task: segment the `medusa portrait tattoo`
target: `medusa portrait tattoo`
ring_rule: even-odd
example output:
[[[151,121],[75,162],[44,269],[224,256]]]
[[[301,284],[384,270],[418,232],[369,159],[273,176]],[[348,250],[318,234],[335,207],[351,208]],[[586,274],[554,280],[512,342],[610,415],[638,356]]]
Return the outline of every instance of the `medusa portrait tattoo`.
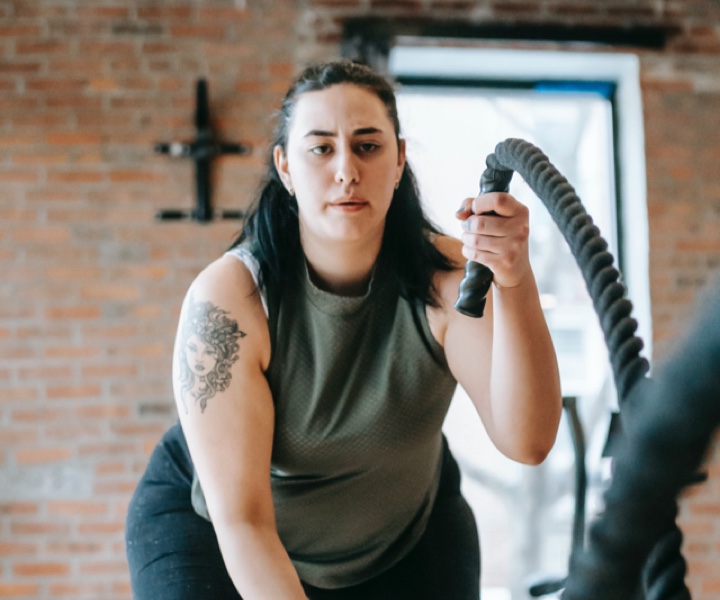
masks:
[[[247,334],[239,330],[237,322],[228,317],[228,312],[207,301],[196,303],[191,295],[188,300],[187,313],[181,331],[181,339],[178,348],[178,358],[181,395],[186,414],[188,410],[187,397],[193,398],[203,413],[207,405],[207,400],[228,388],[231,378],[230,368],[238,358],[239,340]]]

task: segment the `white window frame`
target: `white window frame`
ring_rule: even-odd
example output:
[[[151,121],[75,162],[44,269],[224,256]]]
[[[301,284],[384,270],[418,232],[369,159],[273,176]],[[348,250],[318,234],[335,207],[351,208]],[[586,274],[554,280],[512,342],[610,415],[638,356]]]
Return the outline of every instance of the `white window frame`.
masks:
[[[391,76],[455,78],[519,81],[555,80],[560,81],[603,81],[614,82],[616,86],[616,100],[615,105],[617,161],[620,167],[619,181],[620,203],[620,246],[623,252],[621,269],[638,324],[638,334],[645,343],[644,354],[650,359],[652,355],[652,321],[649,276],[649,243],[643,114],[639,75],[639,57],[633,54],[485,48],[414,45],[412,39],[398,38],[389,55],[388,70]]]

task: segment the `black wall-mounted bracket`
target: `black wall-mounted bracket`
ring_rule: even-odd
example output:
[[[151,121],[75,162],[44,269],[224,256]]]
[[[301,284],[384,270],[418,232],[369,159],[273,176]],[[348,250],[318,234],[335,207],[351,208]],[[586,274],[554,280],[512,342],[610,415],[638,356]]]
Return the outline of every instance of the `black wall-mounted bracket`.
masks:
[[[236,219],[244,217],[241,210],[213,210],[212,206],[211,163],[214,158],[223,154],[245,155],[250,153],[252,147],[245,144],[217,141],[210,123],[210,117],[207,84],[203,78],[197,81],[195,122],[197,133],[196,139],[190,142],[162,142],[155,145],[155,152],[175,157],[190,158],[195,161],[196,185],[196,206],[193,210],[175,209],[160,210],[155,217],[160,220],[173,220],[190,219],[204,223],[216,218],[225,219]]]

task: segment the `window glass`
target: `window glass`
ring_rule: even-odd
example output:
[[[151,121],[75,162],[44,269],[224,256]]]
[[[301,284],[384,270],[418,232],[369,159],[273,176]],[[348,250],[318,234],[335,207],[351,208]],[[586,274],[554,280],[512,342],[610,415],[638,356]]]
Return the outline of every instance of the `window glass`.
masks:
[[[415,171],[427,212],[443,232],[459,238],[461,229],[453,214],[465,197],[477,195],[486,157],[505,138],[522,138],[538,146],[571,183],[616,256],[614,154],[611,101],[602,93],[569,89],[501,89],[405,86],[398,93],[399,110],[409,161]],[[539,467],[523,467],[504,458],[490,443],[468,398],[459,389],[444,428],[464,474],[463,490],[478,519],[483,556],[483,597],[489,600],[525,598],[528,578],[566,572],[574,505],[574,455],[567,422],[564,416],[557,442],[548,460]],[[591,483],[599,478],[600,449],[607,433],[609,407],[614,404],[606,347],[585,283],[566,242],[544,206],[518,174],[514,175],[509,192],[530,208],[530,255],[559,361],[564,395],[577,397],[589,446],[588,461]],[[592,513],[594,498],[590,489],[587,514]]]

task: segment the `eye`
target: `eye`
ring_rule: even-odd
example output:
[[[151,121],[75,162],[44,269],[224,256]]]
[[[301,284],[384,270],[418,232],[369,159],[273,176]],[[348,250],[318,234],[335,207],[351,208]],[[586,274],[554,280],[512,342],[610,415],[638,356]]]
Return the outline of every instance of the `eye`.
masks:
[[[324,155],[330,152],[330,146],[326,144],[320,144],[322,145],[317,145],[310,148],[310,152],[316,155]]]
[[[370,142],[365,142],[358,145],[358,148],[361,154],[370,154],[374,152],[381,147],[378,144]]]

